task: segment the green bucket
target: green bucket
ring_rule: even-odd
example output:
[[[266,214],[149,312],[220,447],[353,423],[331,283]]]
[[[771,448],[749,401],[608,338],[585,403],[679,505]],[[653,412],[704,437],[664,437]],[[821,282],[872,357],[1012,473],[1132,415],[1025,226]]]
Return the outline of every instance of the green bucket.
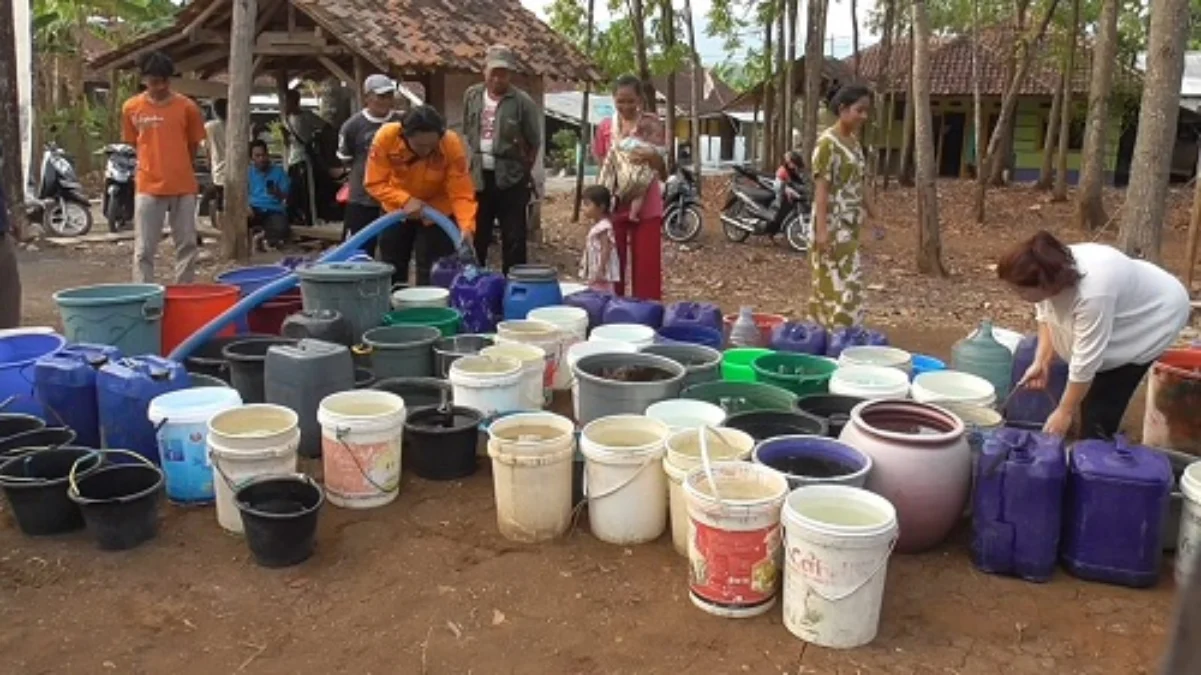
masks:
[[[438,329],[443,337],[455,336],[460,330],[462,315],[458,310],[452,308],[434,307],[419,307],[392,311],[383,316],[383,324],[389,326],[411,325],[418,326],[430,326]]]
[[[165,293],[165,286],[154,284],[102,284],[67,289],[56,292],[53,297],[59,308],[67,342],[111,345],[118,348],[125,356],[159,355],[161,351],[162,321]]]
[[[729,382],[756,382],[755,374],[751,367],[751,363],[758,357],[772,353],[771,350],[760,348],[734,348],[726,350],[723,354],[721,364],[721,371],[722,379]]]
[[[828,392],[828,383],[837,366],[835,362],[824,358],[801,353],[781,352],[773,352],[754,359],[751,366],[758,381],[785,389],[801,396]]]
[[[350,322],[356,341],[368,330],[380,325],[380,319],[391,307],[390,294],[394,267],[388,263],[372,262],[319,263],[297,269],[296,273],[300,280],[304,310],[336,310]]]
[[[753,382],[735,382],[724,381],[699,384],[686,388],[681,394],[681,398],[705,401],[720,406],[729,414],[754,411],[772,410],[791,411],[795,407],[798,397],[791,392],[773,385]]]

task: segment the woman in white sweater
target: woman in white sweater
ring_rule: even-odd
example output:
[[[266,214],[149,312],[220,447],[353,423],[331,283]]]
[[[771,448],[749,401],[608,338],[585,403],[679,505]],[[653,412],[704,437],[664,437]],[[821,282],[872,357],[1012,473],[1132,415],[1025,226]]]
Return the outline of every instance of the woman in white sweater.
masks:
[[[1111,246],[1089,243],[1066,246],[1044,230],[1005,253],[998,265],[998,274],[1022,299],[1035,304],[1038,324],[1038,347],[1035,359],[1019,385],[1034,389],[1045,389],[1051,360],[1056,354],[1069,363],[1068,384],[1061,399],[1043,427],[1046,432],[1062,436],[1078,421],[1080,438],[1111,438],[1116,432],[1130,400],[1148,368],[1175,341],[1188,319],[1190,308],[1187,290],[1176,278],[1152,263],[1131,258]]]

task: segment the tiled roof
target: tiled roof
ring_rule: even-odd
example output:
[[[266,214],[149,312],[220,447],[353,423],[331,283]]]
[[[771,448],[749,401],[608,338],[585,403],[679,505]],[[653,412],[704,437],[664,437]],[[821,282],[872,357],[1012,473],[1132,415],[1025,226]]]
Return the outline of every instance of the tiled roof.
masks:
[[[738,93],[734,90],[710,69],[703,69],[701,98],[698,102],[698,115],[703,116],[720,113],[738,97]],[[674,79],[675,89],[676,107],[686,114],[691,114],[693,82],[693,72],[691,64],[686,64],[670,76]],[[659,94],[665,93],[668,80],[666,75],[652,77],[652,81]]]

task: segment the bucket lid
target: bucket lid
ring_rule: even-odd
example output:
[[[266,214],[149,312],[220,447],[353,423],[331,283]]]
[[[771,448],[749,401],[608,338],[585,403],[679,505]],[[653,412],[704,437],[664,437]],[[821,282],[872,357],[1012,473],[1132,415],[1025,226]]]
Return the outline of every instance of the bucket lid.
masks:
[[[528,282],[538,283],[557,282],[558,278],[558,274],[556,269],[548,265],[538,264],[528,264],[524,265],[516,265],[511,268],[507,275],[509,280],[519,282]]]
[[[319,263],[299,269],[295,272],[302,280],[336,282],[347,282],[386,277],[391,277],[394,267],[390,264],[373,261],[368,262],[351,262]]]
[[[225,410],[241,405],[242,401],[238,391],[229,387],[200,387],[179,390],[159,395],[152,399],[148,408],[148,418],[153,424],[168,423],[192,424],[197,423],[207,423],[212,416]]]

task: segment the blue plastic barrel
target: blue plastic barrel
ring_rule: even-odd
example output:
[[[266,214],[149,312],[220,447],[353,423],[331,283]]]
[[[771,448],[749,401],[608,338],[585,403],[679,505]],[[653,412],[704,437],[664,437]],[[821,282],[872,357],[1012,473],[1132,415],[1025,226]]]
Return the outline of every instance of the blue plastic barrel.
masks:
[[[62,290],[54,294],[62,319],[66,340],[71,343],[113,345],[126,355],[160,354],[161,350],[162,319],[166,288],[156,284],[101,284]]]
[[[239,295],[243,298],[262,287],[291,273],[288,267],[281,265],[259,265],[231,269],[216,276],[214,281],[219,284],[233,285],[239,288]],[[249,330],[245,314],[236,320],[235,325],[238,333],[245,333]]]
[[[941,371],[946,369],[946,364],[942,361],[934,357],[915,353],[912,356],[912,378],[927,372]]]
[[[694,325],[682,324],[671,326],[664,326],[658,330],[659,342],[668,343],[680,343],[697,344],[710,347],[721,351],[723,340],[723,335],[721,331],[713,328],[698,324]]]
[[[523,320],[527,318],[530,311],[543,307],[563,304],[562,290],[559,284],[557,271],[549,265],[513,265],[508,274],[508,281],[503,302],[504,316],[505,320]]]
[[[97,397],[103,446],[110,449],[124,449],[140,454],[156,464],[160,461],[155,429],[148,416],[149,403],[156,397],[164,393],[187,388],[191,381],[182,364],[158,356],[138,356],[118,359],[103,366],[97,376]]]
[[[51,333],[19,333],[0,337],[0,412],[27,414],[46,419],[45,411],[35,392],[35,363],[41,358],[62,348],[65,343],[63,336]]]
[[[683,301],[670,304],[666,308],[662,322],[665,327],[684,326],[699,326],[706,327],[721,331],[723,326],[721,309],[716,305],[711,303],[703,303],[688,301]]]
[[[104,364],[121,357],[120,349],[106,345],[82,344],[70,344],[57,352],[40,358],[35,365],[34,375],[37,397],[44,407],[48,419],[52,424],[66,426],[76,433],[76,445],[99,449],[101,440],[96,389],[97,372]]]
[[[636,323],[657,329],[663,324],[664,308],[661,302],[630,298],[614,297],[606,306],[603,316],[603,324],[622,323]]]
[[[204,387],[179,390],[159,395],[149,403],[148,418],[157,431],[158,448],[166,481],[167,497],[175,503],[194,504],[213,502],[215,496],[213,480],[214,473],[207,454],[207,424],[214,415],[241,405],[241,397],[235,389],[224,387]]]

